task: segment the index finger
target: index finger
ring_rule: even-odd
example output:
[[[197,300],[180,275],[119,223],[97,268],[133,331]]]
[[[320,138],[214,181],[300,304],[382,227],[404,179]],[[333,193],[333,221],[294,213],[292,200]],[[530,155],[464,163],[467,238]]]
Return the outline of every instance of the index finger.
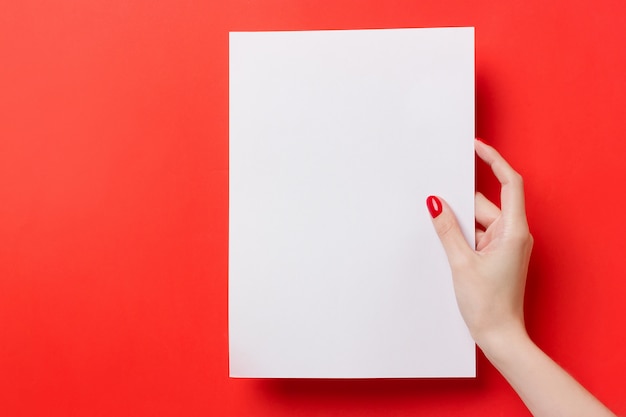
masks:
[[[525,209],[525,202],[522,178],[494,148],[478,140],[475,140],[475,149],[478,156],[486,163],[490,166],[495,176],[501,184],[501,209],[504,217],[526,218]]]

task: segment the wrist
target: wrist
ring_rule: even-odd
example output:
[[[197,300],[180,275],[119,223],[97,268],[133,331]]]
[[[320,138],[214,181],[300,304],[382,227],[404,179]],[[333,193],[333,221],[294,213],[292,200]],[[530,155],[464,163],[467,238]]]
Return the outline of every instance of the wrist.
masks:
[[[507,325],[481,332],[473,337],[476,343],[491,362],[502,360],[507,356],[517,350],[516,348],[533,343],[527,333],[523,323],[512,323]]]

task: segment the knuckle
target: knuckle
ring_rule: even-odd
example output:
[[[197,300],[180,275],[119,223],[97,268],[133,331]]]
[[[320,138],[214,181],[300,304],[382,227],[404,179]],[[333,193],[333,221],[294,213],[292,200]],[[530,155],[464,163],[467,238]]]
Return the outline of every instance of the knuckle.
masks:
[[[472,268],[473,259],[465,253],[458,253],[453,259],[449,259],[450,266],[453,271],[466,271]]]
[[[511,175],[510,179],[510,183],[515,186],[522,188],[524,184],[524,181],[522,175],[514,171]]]
[[[533,236],[530,233],[527,227],[524,227],[511,233],[510,237],[511,241],[521,246],[528,246],[532,247],[534,240]]]
[[[455,222],[450,219],[441,219],[439,223],[437,225],[437,231],[439,235],[443,240],[447,237],[454,231],[455,227]]]

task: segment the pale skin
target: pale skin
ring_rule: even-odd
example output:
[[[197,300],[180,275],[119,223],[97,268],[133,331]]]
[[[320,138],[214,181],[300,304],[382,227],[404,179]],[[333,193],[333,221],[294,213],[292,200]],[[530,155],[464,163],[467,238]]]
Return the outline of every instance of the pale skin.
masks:
[[[523,184],[522,178],[493,147],[476,139],[475,144],[476,154],[491,167],[494,174],[501,184],[501,209],[479,193],[475,194],[475,219],[484,229],[476,228],[476,248],[471,248],[462,235],[452,210],[443,199],[439,198],[442,210],[432,221],[445,250],[451,267],[456,297],[463,318],[473,338],[489,360],[509,382],[535,417],[552,416],[616,417],[615,415],[533,343],[526,332],[523,309],[524,292],[529,261],[533,243],[526,217]]]

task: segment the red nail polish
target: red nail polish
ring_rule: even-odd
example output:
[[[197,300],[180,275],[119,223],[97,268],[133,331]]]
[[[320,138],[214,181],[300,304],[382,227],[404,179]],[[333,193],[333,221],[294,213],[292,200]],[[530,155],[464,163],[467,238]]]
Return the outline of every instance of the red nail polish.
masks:
[[[442,205],[440,200],[435,196],[429,196],[426,201],[427,206],[432,218],[435,218],[442,213]]]
[[[488,145],[488,143],[483,139],[478,137],[474,138],[478,141]]]

